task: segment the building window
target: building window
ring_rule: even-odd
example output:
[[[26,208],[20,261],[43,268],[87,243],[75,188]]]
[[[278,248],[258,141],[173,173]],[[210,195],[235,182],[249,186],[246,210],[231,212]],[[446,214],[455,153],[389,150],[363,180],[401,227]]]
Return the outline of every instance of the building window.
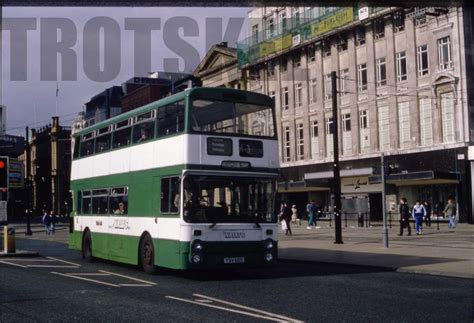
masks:
[[[340,36],[342,37],[338,39],[337,48],[338,52],[342,52],[347,50],[347,38],[344,36]]]
[[[314,47],[308,47],[308,58],[309,62],[313,62],[317,59],[316,58]]]
[[[327,119],[326,117],[326,155],[328,156],[332,156],[334,151],[333,142],[333,134],[334,132],[333,119],[332,117],[328,117]]]
[[[385,26],[384,20],[383,18],[379,18],[374,21],[374,38],[376,39],[380,39],[384,38]]]
[[[389,114],[389,110],[388,106],[381,106],[383,107],[379,107],[378,112],[379,134],[379,149],[382,151],[388,149],[390,149],[390,131]]]
[[[454,114],[454,101],[453,92],[448,92],[450,93],[445,93],[441,94],[441,108],[442,130],[442,134],[443,142],[454,142],[455,140]]]
[[[256,24],[252,26],[252,40],[253,40],[252,42],[254,45],[258,43],[259,39],[258,38],[259,31],[258,30],[258,24]]]
[[[287,162],[291,161],[291,154],[290,135],[290,129],[287,125],[286,127],[284,127],[283,154],[283,162]]]
[[[404,12],[402,11],[397,11],[393,16],[393,20],[394,32],[397,33],[402,31],[405,30],[405,21]]]
[[[358,72],[357,82],[358,86],[358,91],[361,92],[366,91],[367,89],[367,64],[364,63],[357,66]]]
[[[274,36],[275,32],[275,27],[274,20],[273,18],[269,18],[271,19],[267,20],[267,38],[272,38]]]
[[[284,110],[288,110],[289,106],[289,94],[288,87],[283,87],[281,92],[282,98],[281,96],[282,105],[282,109]]]
[[[339,84],[340,86],[339,92],[341,96],[343,96],[347,94],[347,89],[348,91],[347,85],[347,81],[349,77],[349,69],[344,69],[340,70]]]
[[[295,84],[295,103],[296,107],[301,107],[302,105],[302,95],[303,97],[302,83],[300,82]]]
[[[396,65],[397,81],[399,82],[407,80],[406,58],[406,52],[404,51],[402,52],[396,53]]]
[[[315,159],[319,158],[319,147],[318,128],[318,121],[316,120],[312,120],[311,123],[311,149],[311,159]]]
[[[366,42],[366,31],[364,26],[361,26],[356,29],[356,46],[360,46],[365,44]]]
[[[284,32],[287,28],[287,22],[286,11],[283,11],[279,13],[279,21],[281,32]],[[286,10],[285,8],[284,10]]]
[[[376,82],[377,87],[385,86],[386,84],[386,59],[384,58],[380,58],[376,60]]]
[[[326,100],[328,100],[332,98],[332,85],[331,74],[326,74],[324,77],[324,95]]]
[[[286,72],[287,70],[288,61],[286,57],[283,57],[281,60],[280,64],[281,66],[281,70],[282,72]]]
[[[352,147],[351,126],[351,114],[349,113],[346,113],[342,114],[342,128],[343,142],[342,140],[343,146],[343,153],[344,155],[348,155],[352,154]]]
[[[443,70],[450,69],[452,66],[451,51],[450,40],[450,36],[439,39],[438,40],[438,44],[439,66],[442,71]]]
[[[403,102],[398,104],[398,111],[399,133],[399,142],[400,148],[409,148],[411,140],[410,121],[411,119],[409,107],[409,102]]]
[[[425,76],[429,74],[429,60],[428,49],[428,45],[422,45],[417,47],[417,64],[418,76],[420,77]]]
[[[370,148],[370,134],[369,125],[368,114],[368,110],[361,110],[363,111],[359,111],[359,117],[360,139],[360,144],[361,152],[368,152]]]
[[[331,44],[329,40],[324,40],[322,43],[322,56],[325,57],[329,57],[331,54]]]
[[[273,99],[275,102],[275,95],[276,97],[275,92],[274,90],[272,91],[270,91],[268,95],[269,95],[269,97]]]
[[[310,87],[309,91],[310,99],[310,104],[313,104],[317,102],[317,82],[316,78],[314,78],[310,80]]]
[[[294,26],[296,26],[300,24],[300,8],[298,7],[294,7],[296,8],[292,8],[292,13],[294,24]]]
[[[300,123],[296,125],[297,148],[297,160],[304,160],[304,128],[303,123]]]
[[[300,52],[296,52],[295,54],[294,52],[293,59],[293,66],[296,67],[300,67],[301,65],[301,56]]]
[[[267,70],[267,75],[269,76],[273,76],[275,73],[275,67],[272,61],[270,61],[269,63],[268,61]]]
[[[421,146],[429,146],[433,144],[432,121],[431,98],[422,98],[419,100],[420,118],[420,126]]]

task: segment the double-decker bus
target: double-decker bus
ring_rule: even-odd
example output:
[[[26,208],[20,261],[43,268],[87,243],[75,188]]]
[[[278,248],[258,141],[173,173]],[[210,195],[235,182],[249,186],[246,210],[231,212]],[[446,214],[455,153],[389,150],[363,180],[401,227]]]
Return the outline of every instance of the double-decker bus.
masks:
[[[83,257],[90,260],[94,257],[138,265],[151,274],[159,266],[177,269],[204,268],[217,266],[254,265],[272,265],[277,259],[277,229],[275,209],[276,178],[278,174],[278,151],[273,100],[262,94],[226,88],[192,88],[88,127],[75,134],[71,178],[71,187],[74,203],[74,210],[71,221],[70,248],[82,251]]]

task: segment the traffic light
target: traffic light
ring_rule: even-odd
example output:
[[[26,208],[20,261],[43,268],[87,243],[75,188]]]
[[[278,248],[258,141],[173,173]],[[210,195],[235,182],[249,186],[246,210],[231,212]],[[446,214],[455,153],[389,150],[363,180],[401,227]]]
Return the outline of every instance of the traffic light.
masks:
[[[8,188],[8,157],[0,157],[0,190],[3,192],[7,190]]]

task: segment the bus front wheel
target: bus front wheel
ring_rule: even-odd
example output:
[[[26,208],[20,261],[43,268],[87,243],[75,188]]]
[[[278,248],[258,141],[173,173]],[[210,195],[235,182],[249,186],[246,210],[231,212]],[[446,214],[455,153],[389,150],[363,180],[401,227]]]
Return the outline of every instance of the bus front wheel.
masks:
[[[143,270],[144,271],[149,274],[152,274],[156,272],[156,267],[154,264],[154,251],[153,242],[151,238],[147,233],[142,239],[141,241],[140,248],[140,263]]]
[[[90,262],[93,260],[92,251],[92,242],[91,235],[89,230],[86,230],[84,234],[82,248],[82,254],[83,258]]]

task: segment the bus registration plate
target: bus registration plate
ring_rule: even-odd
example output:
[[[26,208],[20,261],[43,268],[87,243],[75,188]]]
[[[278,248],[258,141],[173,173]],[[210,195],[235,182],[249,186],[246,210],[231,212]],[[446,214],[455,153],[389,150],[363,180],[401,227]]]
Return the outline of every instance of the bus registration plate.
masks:
[[[224,264],[238,264],[245,263],[245,257],[225,257],[224,260]]]

